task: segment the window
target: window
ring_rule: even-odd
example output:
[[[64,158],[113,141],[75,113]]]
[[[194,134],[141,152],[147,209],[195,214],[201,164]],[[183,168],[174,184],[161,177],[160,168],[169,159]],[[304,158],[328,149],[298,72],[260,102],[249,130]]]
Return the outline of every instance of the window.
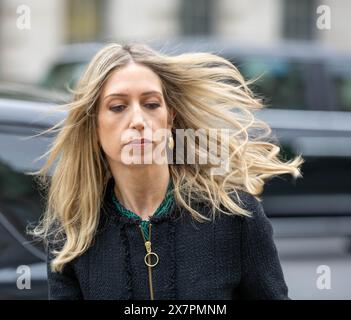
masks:
[[[214,20],[215,12],[214,12],[216,1],[208,0],[184,0],[181,2],[180,17],[180,21],[181,33],[186,36],[191,35],[209,35],[213,34],[214,30]]]
[[[33,171],[39,169],[43,164],[43,159],[34,163],[34,159],[43,154],[47,149],[49,142],[49,138],[37,138],[25,139],[30,135],[38,132],[38,131],[25,135],[13,134],[14,126],[11,131],[0,127],[0,220],[1,229],[6,229],[7,233],[1,233],[0,238],[0,245],[4,254],[6,248],[10,249],[8,258],[3,254],[1,255],[0,266],[5,263],[9,263],[9,259],[20,259],[17,255],[17,250],[13,251],[13,248],[18,248],[18,252],[22,252],[20,260],[23,262],[28,259],[32,262],[40,256],[40,249],[42,249],[42,243],[32,242],[33,238],[26,235],[26,228],[29,223],[37,223],[43,211],[44,205],[42,197],[37,185],[32,176],[24,174],[27,171]],[[3,239],[8,233],[11,237],[11,242]],[[25,256],[22,251],[26,251]]]
[[[86,68],[86,62],[73,62],[71,63],[57,64],[52,67],[49,72],[42,81],[41,85],[47,88],[53,89],[64,90],[66,91],[68,87],[70,89],[74,88],[80,76],[82,75],[84,68]]]
[[[290,39],[312,39],[314,36],[315,24],[315,20],[316,0],[284,0],[283,5],[283,37]]]
[[[103,22],[102,13],[103,6],[105,1],[101,0],[71,0],[67,2],[67,15],[66,22],[67,42],[77,42],[92,41],[98,39],[103,31],[101,23]]]
[[[351,111],[351,65],[350,61],[344,61],[338,60],[340,61],[329,62],[326,66],[328,74],[330,78],[333,92],[335,96],[334,109],[342,111]]]
[[[278,57],[253,57],[249,58],[241,58],[239,62],[236,58],[234,63],[238,68],[245,78],[247,80],[259,78],[250,86],[256,96],[263,98],[264,103],[268,108],[291,109],[308,109],[309,105],[307,93],[307,84],[304,75],[306,68],[306,64],[302,62]]]

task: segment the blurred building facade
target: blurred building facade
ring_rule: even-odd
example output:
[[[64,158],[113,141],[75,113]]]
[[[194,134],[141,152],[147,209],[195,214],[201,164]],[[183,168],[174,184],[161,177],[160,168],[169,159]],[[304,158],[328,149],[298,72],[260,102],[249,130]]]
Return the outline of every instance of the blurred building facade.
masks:
[[[0,80],[27,82],[36,82],[40,79],[54,59],[61,45],[67,43],[94,41],[165,40],[176,37],[195,37],[212,36],[233,41],[240,40],[265,45],[289,39],[319,42],[330,46],[339,51],[351,52],[351,31],[349,19],[351,11],[351,0],[248,0],[244,1],[236,0],[114,0],[52,0],[48,1],[30,0],[1,0],[0,5]],[[331,29],[318,29],[316,22],[320,14],[315,10],[322,5],[330,7]]]

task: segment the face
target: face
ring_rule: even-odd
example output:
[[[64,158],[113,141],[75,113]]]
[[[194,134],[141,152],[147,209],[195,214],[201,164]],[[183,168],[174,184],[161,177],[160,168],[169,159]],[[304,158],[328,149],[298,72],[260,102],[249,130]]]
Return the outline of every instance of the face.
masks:
[[[165,144],[167,136],[161,141],[155,138],[157,132],[163,131],[172,127],[172,119],[174,119],[174,114],[171,110],[169,115],[162,92],[161,81],[157,74],[147,67],[133,62],[113,72],[104,85],[101,92],[98,106],[97,127],[99,140],[109,162],[113,162],[126,163],[122,153],[131,157],[149,152],[160,146],[161,143]],[[131,140],[145,138],[151,141],[149,144],[128,144]]]

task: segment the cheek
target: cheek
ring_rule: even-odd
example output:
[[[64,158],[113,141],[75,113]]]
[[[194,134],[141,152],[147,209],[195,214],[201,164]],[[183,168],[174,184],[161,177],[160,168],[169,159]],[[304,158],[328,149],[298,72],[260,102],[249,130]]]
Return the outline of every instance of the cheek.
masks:
[[[98,118],[98,126],[97,131],[100,143],[106,155],[111,158],[116,159],[120,152],[121,146],[121,140],[120,142],[121,134],[120,129],[116,121],[111,121],[111,119],[107,119],[102,116]]]
[[[157,120],[156,122],[157,128],[166,128],[168,124],[168,117],[166,109],[164,109],[163,111],[162,109],[162,114],[161,112],[157,118]]]
[[[164,145],[167,141],[168,133],[164,132],[166,131],[164,130],[168,128],[168,124],[167,111],[165,110],[156,117],[153,122],[153,133],[155,136],[155,140],[157,145],[162,145],[164,148]]]

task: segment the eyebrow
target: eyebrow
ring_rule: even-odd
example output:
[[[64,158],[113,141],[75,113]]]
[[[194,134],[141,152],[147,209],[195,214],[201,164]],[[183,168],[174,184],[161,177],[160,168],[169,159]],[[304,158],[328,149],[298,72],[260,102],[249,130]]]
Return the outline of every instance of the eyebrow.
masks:
[[[104,100],[109,97],[113,96],[114,97],[128,97],[128,94],[118,93],[113,93],[108,95],[102,100]],[[140,95],[143,96],[154,94],[157,94],[161,96],[163,95],[158,91],[146,91],[148,92],[144,92]]]

